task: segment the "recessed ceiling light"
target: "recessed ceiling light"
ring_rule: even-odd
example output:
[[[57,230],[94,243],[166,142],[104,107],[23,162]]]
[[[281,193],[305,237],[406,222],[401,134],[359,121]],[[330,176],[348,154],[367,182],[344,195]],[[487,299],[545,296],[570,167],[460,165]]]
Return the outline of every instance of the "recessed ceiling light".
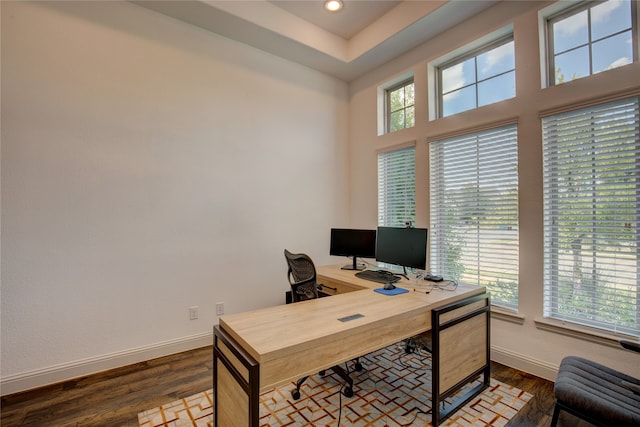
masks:
[[[327,11],[332,12],[336,12],[342,9],[343,5],[342,1],[340,0],[326,0],[324,6]]]

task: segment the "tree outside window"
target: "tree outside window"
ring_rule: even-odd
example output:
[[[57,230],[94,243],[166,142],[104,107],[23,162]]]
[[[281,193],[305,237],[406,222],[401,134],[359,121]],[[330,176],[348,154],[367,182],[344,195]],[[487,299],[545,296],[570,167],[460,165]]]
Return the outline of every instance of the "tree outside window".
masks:
[[[545,316],[611,331],[640,336],[640,288],[638,281],[640,274],[640,235],[638,228],[640,205],[640,112],[639,97],[549,116],[543,119],[544,175],[545,281],[544,307]]]
[[[415,126],[415,100],[414,85],[413,78],[386,90],[387,110],[387,130],[389,133]]]

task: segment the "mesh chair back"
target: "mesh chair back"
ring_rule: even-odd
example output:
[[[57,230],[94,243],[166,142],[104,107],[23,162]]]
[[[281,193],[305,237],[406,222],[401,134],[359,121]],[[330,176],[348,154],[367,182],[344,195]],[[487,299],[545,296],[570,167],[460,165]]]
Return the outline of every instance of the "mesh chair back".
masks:
[[[316,271],[313,262],[309,256],[305,254],[294,254],[285,249],[284,253],[288,266],[288,271],[287,276],[292,289],[292,298],[294,302],[318,298],[318,294],[316,280]]]

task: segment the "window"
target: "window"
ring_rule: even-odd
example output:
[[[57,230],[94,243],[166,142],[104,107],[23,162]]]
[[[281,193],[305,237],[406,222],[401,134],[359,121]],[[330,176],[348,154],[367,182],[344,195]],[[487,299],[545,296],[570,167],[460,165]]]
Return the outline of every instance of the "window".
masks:
[[[387,89],[386,90],[386,128],[388,133],[415,126],[415,105],[414,85],[413,78],[412,78]]]
[[[504,127],[430,143],[431,231],[430,235],[432,271],[447,278],[485,286],[490,291],[493,304],[514,309],[518,307],[518,251],[519,245],[518,208],[517,133],[515,124]]]
[[[610,0],[605,2],[592,2],[580,3],[580,7],[566,10],[547,19],[547,28],[549,59],[549,82],[555,85],[628,64],[634,61],[634,54],[637,50],[637,43],[635,15],[635,2],[628,0]]]
[[[543,119],[544,211],[544,306],[545,316],[608,330],[640,336],[640,286],[640,244],[640,131],[639,98],[633,98],[542,118]]]
[[[440,116],[444,117],[507,99],[515,97],[515,68],[514,43],[512,35],[507,38],[503,38],[439,66],[437,71],[439,86],[438,90],[439,96]]]
[[[378,154],[378,225],[404,227],[407,221],[415,222],[415,147],[410,147]]]

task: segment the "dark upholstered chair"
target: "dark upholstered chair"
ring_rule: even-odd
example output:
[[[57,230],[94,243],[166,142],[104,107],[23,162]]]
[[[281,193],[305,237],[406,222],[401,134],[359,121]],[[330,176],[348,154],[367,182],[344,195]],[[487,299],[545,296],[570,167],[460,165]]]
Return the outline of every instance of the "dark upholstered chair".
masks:
[[[561,410],[566,411],[596,426],[635,427],[640,426],[640,380],[597,363],[586,359],[574,356],[567,356],[561,362],[554,388],[556,400],[551,426],[555,427]],[[640,345],[629,341],[621,341],[623,347],[640,353]]]
[[[294,303],[301,301],[318,298],[318,294],[315,265],[309,256],[305,254],[294,254],[285,249],[284,253],[288,266],[288,271],[287,275],[292,291],[292,299]],[[353,397],[353,381],[345,370],[339,366],[335,366],[330,369],[341,377],[347,384],[343,390],[343,394],[348,397]],[[292,397],[296,400],[300,398],[300,388],[308,377],[305,377],[298,380],[295,389],[291,391]],[[356,358],[356,370],[361,370],[362,366]],[[320,371],[320,375],[324,375],[324,371]]]

